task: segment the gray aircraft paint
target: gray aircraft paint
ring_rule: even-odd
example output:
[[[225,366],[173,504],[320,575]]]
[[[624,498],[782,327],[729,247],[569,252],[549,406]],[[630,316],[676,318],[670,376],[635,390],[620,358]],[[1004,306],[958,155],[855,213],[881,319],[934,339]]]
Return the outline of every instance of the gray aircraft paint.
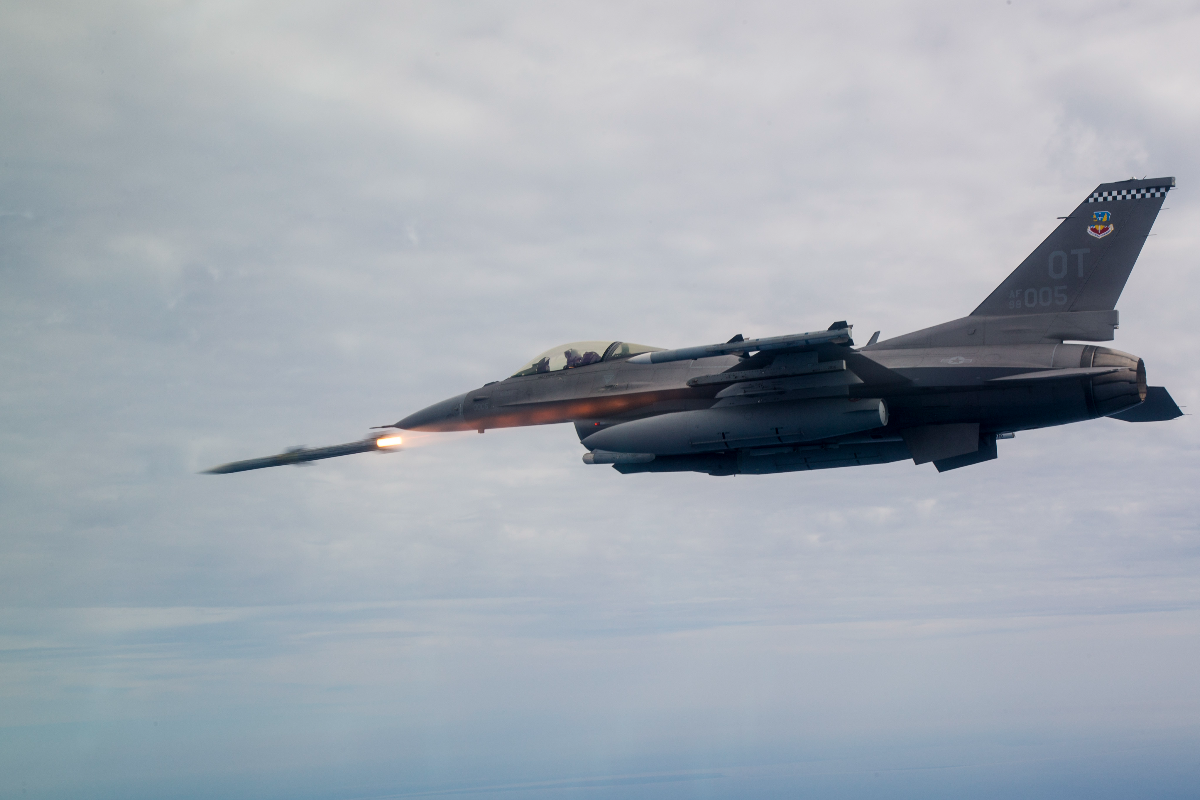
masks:
[[[1055,231],[1016,268],[970,316],[1001,316],[1005,314],[1104,311],[1113,310],[1169,190],[1176,185],[1173,177],[1102,184],[1062,221]],[[1102,224],[1100,215],[1110,215]]]
[[[1119,322],[1116,304],[1174,179],[1169,177],[1101,184],[968,316],[880,342],[876,333],[865,348],[854,349],[851,326],[837,321],[828,330],[747,340],[739,335],[723,343],[613,357],[619,342],[584,358],[579,366],[511,377],[435,404],[396,423],[395,428],[426,431],[460,431],[572,422],[586,450],[585,464],[609,464],[622,473],[692,471],[718,475],[759,474],[884,463],[910,458],[946,471],[997,458],[997,436],[1107,416],[1134,422],[1169,420],[1181,414],[1164,387],[1148,387],[1142,359],[1107,347],[1072,342],[1111,342]],[[212,472],[231,472],[310,460],[371,449],[371,440],[222,466]]]

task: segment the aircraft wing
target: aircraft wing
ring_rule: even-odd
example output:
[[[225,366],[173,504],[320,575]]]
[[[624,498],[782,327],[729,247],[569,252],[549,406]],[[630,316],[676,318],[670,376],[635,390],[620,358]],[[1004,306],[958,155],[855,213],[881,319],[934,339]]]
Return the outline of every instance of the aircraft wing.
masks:
[[[892,386],[911,383],[912,381],[898,372],[888,368],[866,356],[858,352],[852,351],[844,355],[847,365],[865,384],[877,386]]]
[[[1050,369],[1013,375],[990,379],[988,383],[1043,381],[1051,381],[1098,376],[1113,373],[1123,369],[1123,367],[1091,367],[1087,368],[1074,368]]]

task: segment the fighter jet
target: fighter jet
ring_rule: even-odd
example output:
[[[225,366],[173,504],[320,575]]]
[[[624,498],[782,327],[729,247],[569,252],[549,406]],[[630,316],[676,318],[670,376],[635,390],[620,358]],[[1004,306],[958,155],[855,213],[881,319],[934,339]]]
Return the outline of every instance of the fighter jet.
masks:
[[[1113,341],[1118,324],[1117,302],[1175,178],[1169,177],[1100,184],[970,315],[880,342],[877,331],[863,347],[855,347],[851,326],[842,320],[818,331],[748,340],[739,334],[722,343],[667,349],[618,341],[575,342],[548,349],[506,378],[436,403],[389,427],[417,431],[463,431],[572,422],[584,449],[584,464],[611,465],[621,473],[698,472],[716,476],[771,473],[878,464],[909,459],[942,472],[997,459],[997,439],[1012,439],[1017,432],[1106,417],[1132,422],[1165,421],[1182,415],[1165,387],[1149,386],[1142,358],[1093,343]],[[399,446],[403,437],[393,430],[358,442],[225,465],[210,472],[231,472]]]

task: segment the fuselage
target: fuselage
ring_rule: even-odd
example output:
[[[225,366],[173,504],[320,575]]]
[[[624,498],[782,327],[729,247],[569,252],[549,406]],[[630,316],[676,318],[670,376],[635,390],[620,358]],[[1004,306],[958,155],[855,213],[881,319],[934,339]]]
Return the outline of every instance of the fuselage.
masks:
[[[975,424],[983,436],[1053,426],[1105,416],[1142,402],[1146,389],[1144,365],[1137,357],[1107,348],[1073,343],[896,349],[824,347],[799,368],[780,369],[780,358],[729,355],[660,364],[633,363],[627,358],[539,374],[515,376],[443,401],[397,422],[398,427],[426,431],[457,431],[574,422],[584,446],[598,452],[651,453],[681,466],[690,454],[701,458],[700,469],[725,457],[725,470],[743,471],[815,468],[832,448],[862,453],[852,463],[874,463],[910,457],[903,432],[926,426]],[[884,406],[877,419],[861,413],[840,432],[836,423],[876,400]],[[759,380],[732,382],[739,374],[766,375]],[[729,455],[737,453],[741,465],[729,466]],[[805,423],[789,427],[780,422],[795,418]],[[799,466],[787,466],[789,456],[802,459]],[[1101,367],[1114,369],[1104,374],[1087,374]],[[650,467],[630,467],[621,471],[650,471]],[[755,459],[769,455],[771,464]]]

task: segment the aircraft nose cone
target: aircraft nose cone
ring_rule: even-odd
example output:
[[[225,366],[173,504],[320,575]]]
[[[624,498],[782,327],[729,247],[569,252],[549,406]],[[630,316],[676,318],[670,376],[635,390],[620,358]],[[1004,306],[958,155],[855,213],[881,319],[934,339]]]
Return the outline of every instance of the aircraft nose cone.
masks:
[[[410,430],[433,431],[454,431],[469,430],[473,427],[463,421],[463,405],[468,393],[460,395],[439,402],[406,417],[397,423],[395,427]]]

